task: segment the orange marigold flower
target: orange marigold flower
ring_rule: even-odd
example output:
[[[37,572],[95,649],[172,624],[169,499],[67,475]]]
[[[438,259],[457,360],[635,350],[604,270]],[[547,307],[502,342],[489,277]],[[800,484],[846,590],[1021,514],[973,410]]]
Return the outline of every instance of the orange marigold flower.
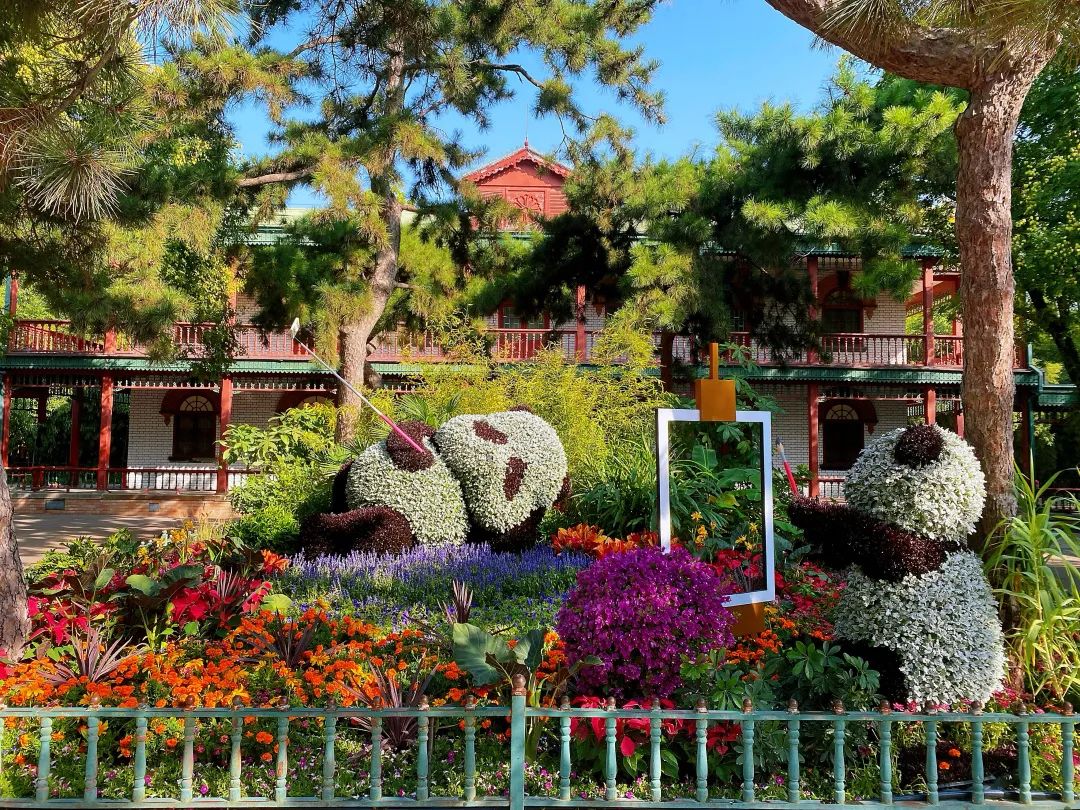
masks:
[[[273,736],[269,732],[265,731],[260,731],[255,735],[255,739],[258,743],[265,744],[269,744],[273,742]]]
[[[962,752],[957,748],[954,747],[949,749],[947,753],[951,757],[955,758],[959,758]]]
[[[266,762],[270,762],[272,758],[271,752],[263,752],[260,756],[261,761]]]

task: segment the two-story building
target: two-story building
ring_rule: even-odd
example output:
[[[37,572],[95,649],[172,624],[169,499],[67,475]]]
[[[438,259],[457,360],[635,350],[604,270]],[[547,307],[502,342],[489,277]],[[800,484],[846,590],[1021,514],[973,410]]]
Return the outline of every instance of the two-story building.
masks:
[[[336,396],[335,379],[311,362],[287,332],[262,333],[251,323],[255,303],[241,295],[235,303],[240,352],[229,373],[213,383],[195,380],[187,363],[152,364],[143,348],[114,333],[91,339],[74,334],[64,321],[19,320],[17,278],[8,284],[8,310],[15,320],[0,366],[3,374],[3,427],[0,456],[13,487],[55,497],[56,491],[83,491],[158,504],[168,496],[189,497],[191,492],[218,499],[249,472],[223,463],[219,439],[231,423],[265,424],[273,415],[296,405]],[[784,442],[789,461],[810,467],[810,493],[841,496],[843,475],[873,433],[921,420],[939,422],[962,434],[965,418],[959,402],[965,343],[959,321],[943,334],[934,332],[934,309],[945,297],[957,295],[959,276],[931,255],[911,255],[923,266],[920,281],[904,301],[885,296],[865,301],[853,293],[851,280],[860,270],[860,259],[829,248],[816,248],[801,258],[823,327],[822,349],[778,362],[744,332],[733,332],[731,341],[744,347],[756,366],[746,374],[758,390],[778,402],[773,431]],[[527,362],[543,346],[558,345],[570,360],[586,364],[605,321],[605,308],[581,288],[575,318],[568,322],[523,317],[508,300],[487,318],[495,352],[503,362]],[[568,208],[562,187],[569,170],[544,158],[526,146],[468,175],[484,196],[501,196],[523,210],[523,223],[530,214],[555,215]],[[39,463],[32,447],[12,446],[10,427],[14,411],[22,409],[43,419],[47,399],[58,396],[71,398],[68,463]],[[442,362],[443,352],[430,338],[412,344],[399,334],[384,335],[370,358],[389,385],[399,385],[419,362]],[[1071,401],[1070,392],[1050,391],[1023,351],[1016,350],[1017,411],[1022,425],[1029,425],[1033,409],[1057,407]],[[674,362],[697,364],[697,350],[684,337],[666,341],[657,336],[657,373],[665,374]],[[173,328],[176,345],[197,350],[203,326],[179,323]],[[255,244],[274,241],[290,215],[289,211],[251,237]],[[1018,433],[1021,443],[1031,435],[1026,428]]]

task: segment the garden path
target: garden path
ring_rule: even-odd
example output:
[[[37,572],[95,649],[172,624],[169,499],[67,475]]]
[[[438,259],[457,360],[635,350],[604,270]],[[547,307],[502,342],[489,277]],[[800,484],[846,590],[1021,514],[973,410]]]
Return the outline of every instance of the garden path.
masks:
[[[120,529],[128,529],[137,537],[156,536],[162,531],[177,527],[181,522],[180,518],[164,516],[158,517],[151,515],[124,516],[37,511],[30,511],[23,513],[16,513],[13,520],[23,566],[39,561],[47,550],[61,548],[68,540],[78,537],[103,539]]]

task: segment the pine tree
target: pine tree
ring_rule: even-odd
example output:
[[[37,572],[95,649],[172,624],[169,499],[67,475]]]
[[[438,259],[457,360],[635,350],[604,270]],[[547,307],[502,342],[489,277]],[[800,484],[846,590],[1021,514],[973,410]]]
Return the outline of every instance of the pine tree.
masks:
[[[987,504],[978,532],[979,542],[991,542],[993,531],[1005,517],[1014,514],[1012,431],[1015,279],[1012,266],[1012,165],[1014,136],[1025,99],[1040,72],[1060,52],[1075,52],[1080,45],[1080,3],[1049,0],[766,0],[771,6],[824,39],[887,71],[916,81],[967,90],[970,100],[955,129],[959,161],[956,188],[956,233],[962,272],[962,294],[965,329],[965,369],[962,397],[967,418],[966,437],[972,442],[987,477]]]
[[[340,314],[341,373],[354,385],[364,382],[368,343],[401,281],[401,222],[406,196],[423,209],[460,191],[456,173],[477,156],[441,127],[447,116],[461,116],[484,129],[492,106],[511,97],[523,86],[535,94],[535,114],[559,117],[569,142],[583,140],[588,132],[612,128],[608,116],[592,117],[578,106],[572,84],[590,79],[612,88],[648,118],[660,119],[660,98],[647,89],[654,66],[643,59],[641,47],[625,48],[621,41],[647,20],[652,3],[647,0],[530,0],[493,4],[484,0],[343,0],[339,2],[274,0],[252,7],[251,29],[259,33],[251,47],[290,31],[305,31],[285,54],[308,66],[303,89],[319,103],[317,120],[285,122],[276,136],[284,146],[280,154],[252,166],[238,182],[240,189],[257,190],[309,182],[329,199],[326,217],[351,222],[357,243],[370,246],[370,258],[350,271],[356,282]],[[349,419],[338,420],[343,439],[351,429]],[[341,405],[356,405],[350,392],[342,391]]]

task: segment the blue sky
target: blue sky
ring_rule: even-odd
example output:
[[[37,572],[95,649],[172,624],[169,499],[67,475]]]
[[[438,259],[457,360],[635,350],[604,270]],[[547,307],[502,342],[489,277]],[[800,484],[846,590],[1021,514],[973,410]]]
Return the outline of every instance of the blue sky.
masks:
[[[719,109],[754,109],[765,100],[790,101],[803,109],[816,105],[840,55],[840,50],[814,48],[811,34],[772,9],[764,0],[669,0],[657,7],[652,21],[633,38],[645,46],[647,55],[660,63],[653,86],[665,91],[667,122],[662,128],[642,121],[632,108],[618,103],[612,95],[587,82],[576,86],[586,111],[610,111],[635,129],[635,145],[640,153],[650,152],[660,157],[676,157],[699,145],[710,146],[714,141],[713,116]],[[522,85],[516,98],[492,110],[492,128],[480,133],[466,121],[446,120],[446,130],[461,129],[466,145],[486,148],[486,159],[494,159],[519,147],[527,134],[531,146],[544,153],[557,147],[561,137],[557,121],[533,119],[530,113],[534,98],[529,86]],[[265,154],[269,149],[264,137],[269,125],[258,107],[246,106],[234,111],[232,117],[243,152],[248,155]],[[294,205],[311,205],[317,201],[312,193],[298,189],[289,200]]]

